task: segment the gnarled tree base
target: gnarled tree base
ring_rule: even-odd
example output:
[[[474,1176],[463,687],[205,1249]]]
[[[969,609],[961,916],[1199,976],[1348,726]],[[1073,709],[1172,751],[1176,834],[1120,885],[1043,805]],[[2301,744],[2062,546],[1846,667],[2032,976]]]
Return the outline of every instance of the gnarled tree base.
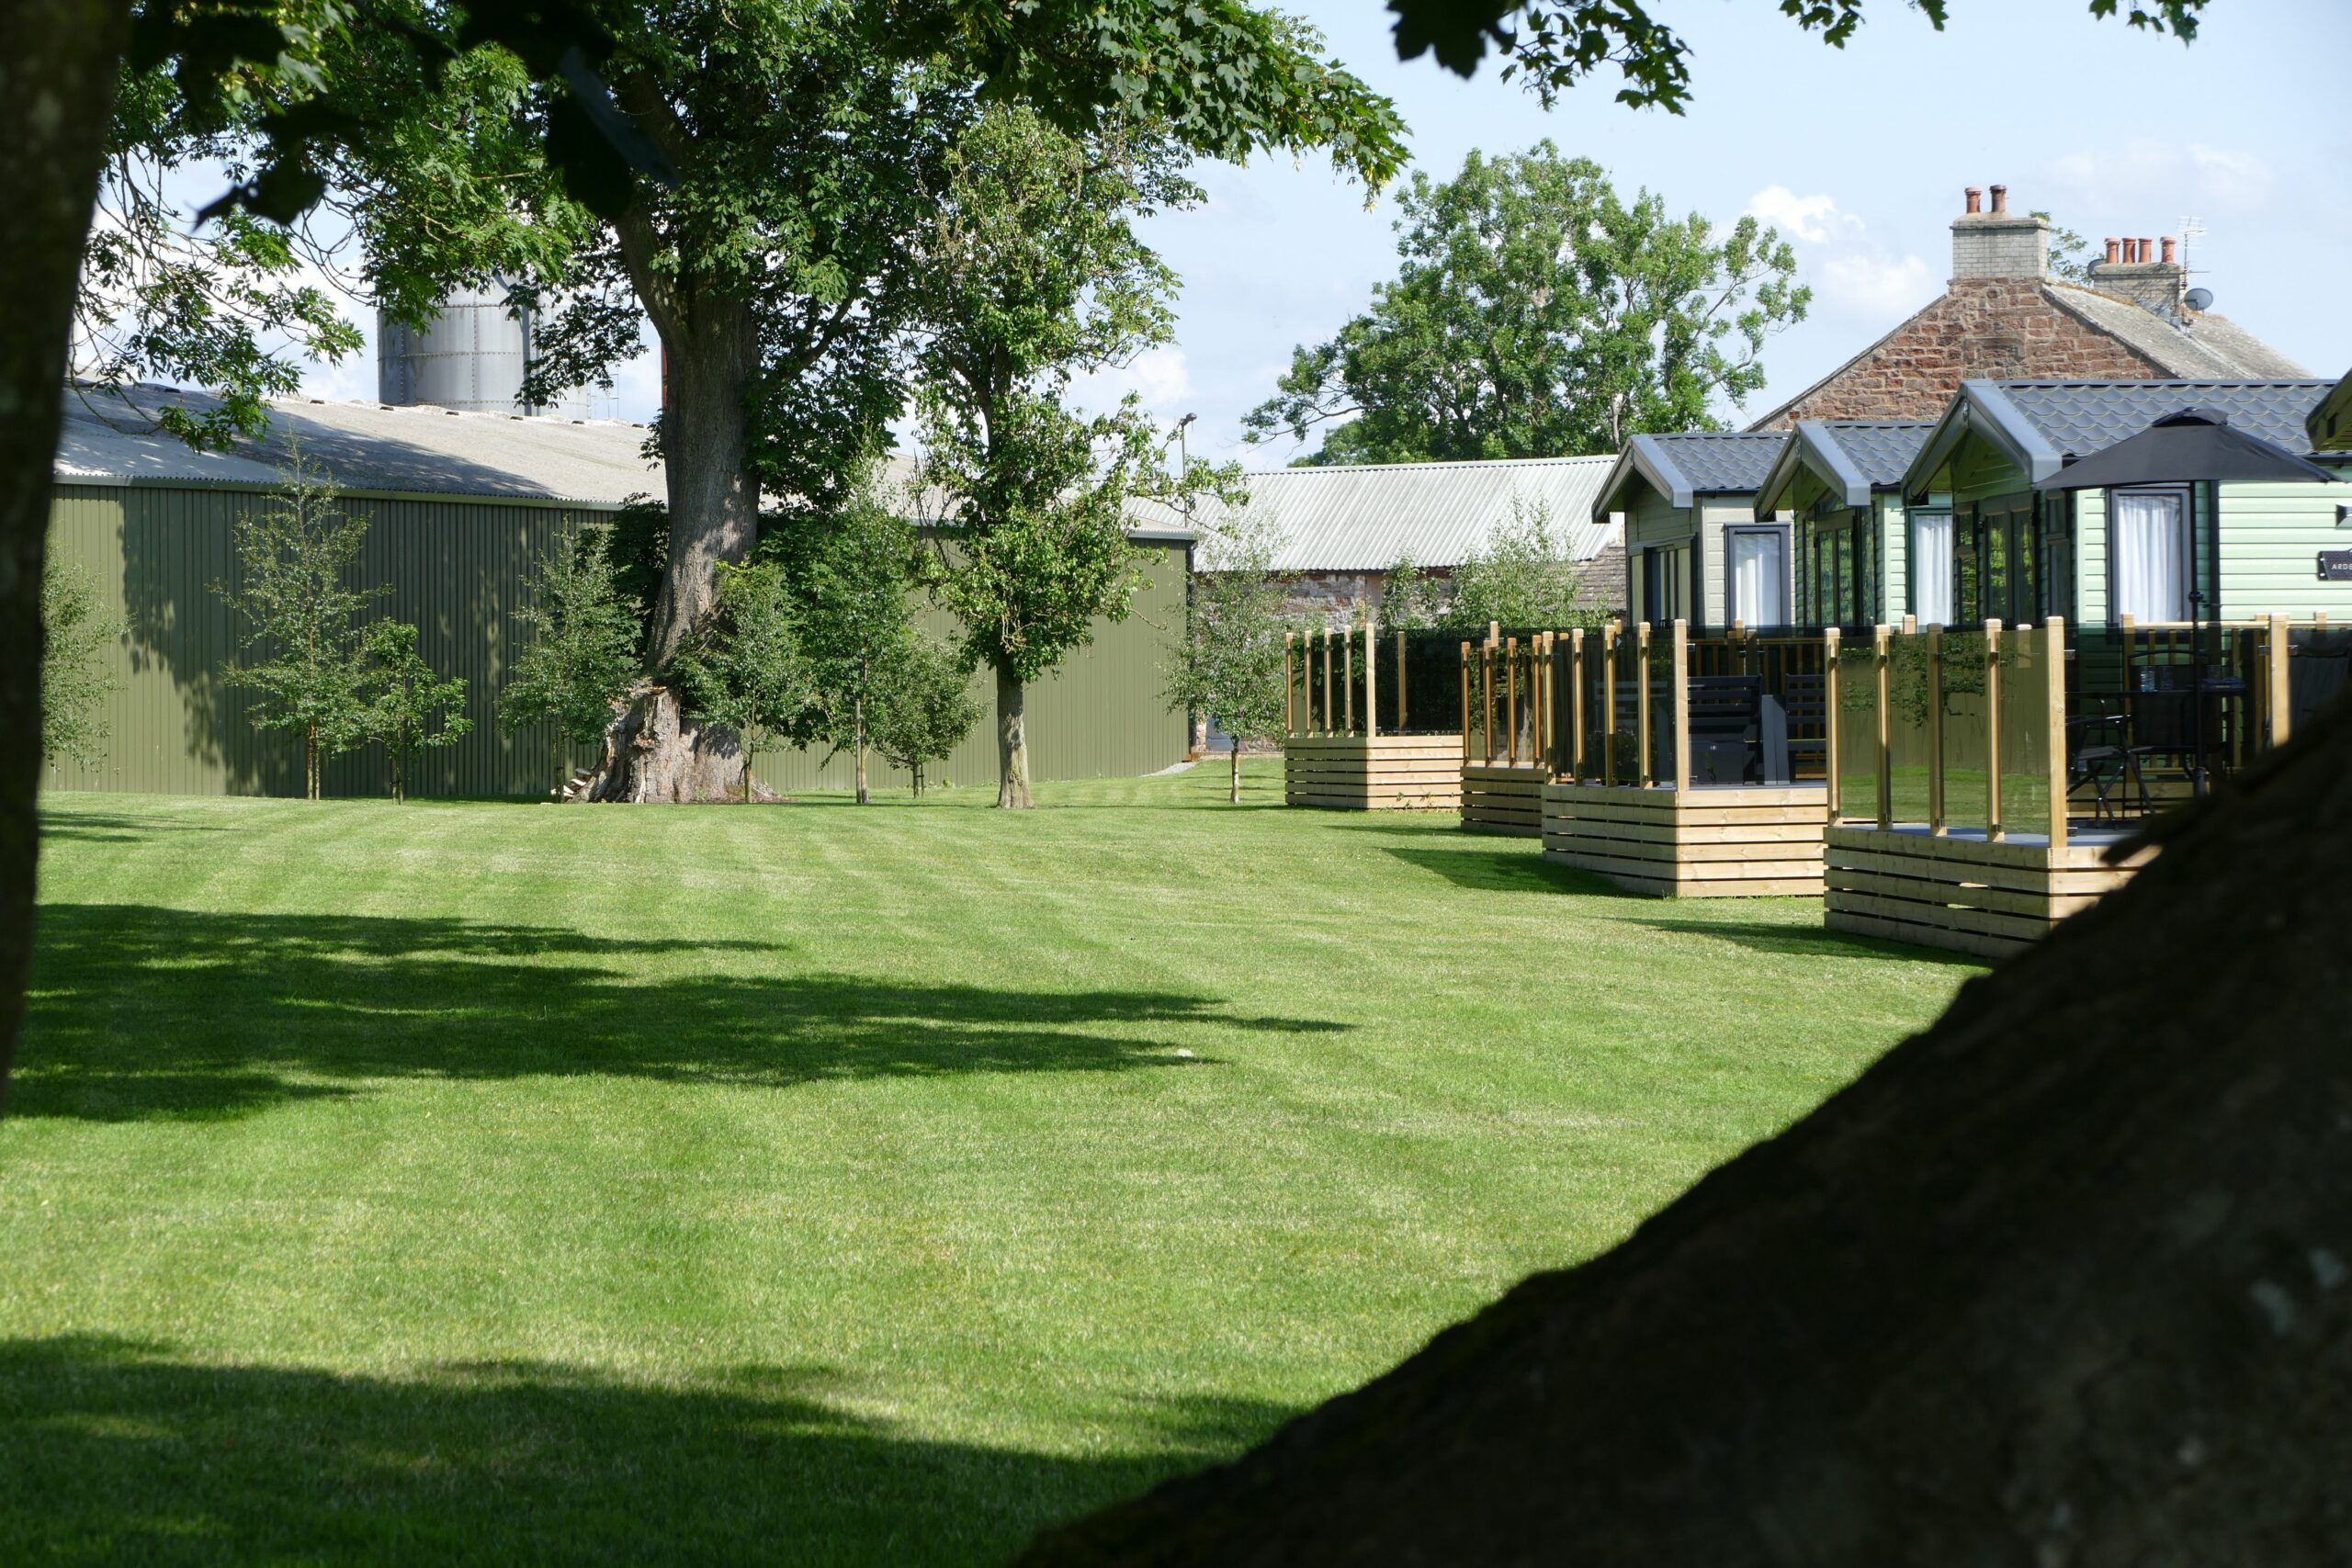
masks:
[[[674,689],[655,682],[633,688],[606,732],[604,756],[597,769],[569,798],[603,802],[662,803],[730,802],[743,800],[744,761],[734,733],[714,726],[696,726],[686,715]],[[755,784],[752,798],[773,800],[778,796]]]

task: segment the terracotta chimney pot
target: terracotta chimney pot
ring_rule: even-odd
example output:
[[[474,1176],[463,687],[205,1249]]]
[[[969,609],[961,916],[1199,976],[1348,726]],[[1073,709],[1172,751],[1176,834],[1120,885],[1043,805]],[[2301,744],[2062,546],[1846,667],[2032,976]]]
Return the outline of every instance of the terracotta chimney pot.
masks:
[[[1971,186],[1964,188],[1965,205],[1965,214],[1975,215],[1981,211],[1981,187]]]
[[[2152,262],[2156,254],[2153,237],[2142,237],[2139,241],[2138,260],[2143,263]]]
[[[2176,265],[2177,244],[2176,237],[2167,236],[2161,239],[2161,262],[2166,265]]]
[[[2109,237],[2105,240],[2105,263],[2110,265],[2119,265],[2121,259],[2122,241],[2115,237]]]
[[[1990,186],[1992,203],[1992,213],[1996,214],[2007,214],[2007,186],[1999,184]]]

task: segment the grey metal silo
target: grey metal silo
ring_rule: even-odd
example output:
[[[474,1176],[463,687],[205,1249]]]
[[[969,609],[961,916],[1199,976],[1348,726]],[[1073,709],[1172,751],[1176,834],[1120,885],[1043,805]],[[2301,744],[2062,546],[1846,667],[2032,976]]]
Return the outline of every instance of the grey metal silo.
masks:
[[[594,400],[587,389],[574,389],[555,404],[526,407],[518,400],[531,351],[532,311],[509,305],[509,284],[494,279],[485,287],[458,289],[446,299],[433,322],[420,332],[390,320],[379,310],[378,324],[379,401],[397,405],[427,405],[470,412],[548,414],[576,418],[591,417]]]

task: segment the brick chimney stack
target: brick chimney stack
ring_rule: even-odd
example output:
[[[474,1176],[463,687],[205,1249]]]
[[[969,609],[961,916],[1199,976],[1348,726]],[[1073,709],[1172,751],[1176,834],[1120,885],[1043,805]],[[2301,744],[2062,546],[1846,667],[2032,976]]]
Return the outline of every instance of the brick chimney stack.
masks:
[[[2178,259],[2177,238],[2166,235],[2160,241],[2146,237],[2108,241],[2108,258],[2092,263],[2089,275],[2091,285],[2101,292],[2131,300],[2168,320],[2179,322],[2186,315],[2186,270]]]
[[[1951,225],[1953,249],[1952,279],[2021,279],[2038,281],[2048,276],[2049,224],[2032,214],[2018,214],[2008,211],[2007,186],[1991,186],[1991,211],[1980,209],[1978,186],[1965,187],[1965,210]]]

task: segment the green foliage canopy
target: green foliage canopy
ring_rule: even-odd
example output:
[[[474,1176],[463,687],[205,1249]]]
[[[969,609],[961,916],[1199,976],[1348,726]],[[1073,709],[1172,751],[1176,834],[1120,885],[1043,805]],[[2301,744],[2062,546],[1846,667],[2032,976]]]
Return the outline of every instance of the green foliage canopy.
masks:
[[[319,799],[322,763],[367,740],[368,703],[362,688],[365,663],[358,616],[369,602],[390,592],[389,584],[357,589],[349,582],[364,541],[368,523],[345,512],[332,477],[297,454],[279,477],[281,487],[259,513],[241,513],[231,525],[235,575],[213,585],[238,621],[237,655],[223,671],[227,683],[261,694],[250,717],[256,728],[299,733],[304,739],[306,796]]]
[[[796,618],[790,586],[782,564],[770,558],[740,565],[721,564],[716,613],[679,657],[675,671],[697,715],[733,732],[743,751],[743,799],[751,801],[753,791],[752,767],[758,752],[788,733],[814,696],[812,675],[796,631]]]
[[[104,661],[104,649],[121,634],[121,621],[103,608],[96,582],[89,573],[51,555],[45,560],[40,610],[44,639],[40,673],[41,750],[48,760],[68,759],[92,765],[100,760],[108,731],[99,705],[118,685]]]
[[[561,740],[584,745],[599,742],[612,719],[614,707],[635,682],[639,670],[637,649],[641,629],[641,606],[623,592],[611,534],[593,528],[567,541],[538,558],[530,583],[530,601],[515,613],[531,633],[498,697],[500,725],[510,733],[537,722],[551,721]]]
[[[1285,635],[1290,629],[1283,615],[1284,587],[1272,568],[1279,538],[1269,522],[1246,511],[1231,526],[1207,540],[1193,585],[1183,637],[1163,672],[1169,707],[1214,719],[1233,741],[1229,798],[1240,800],[1240,750],[1245,741],[1268,739],[1281,734],[1285,716]]]
[[[384,745],[391,799],[405,802],[412,760],[417,752],[451,744],[471,732],[472,720],[461,710],[468,683],[463,678],[440,678],[418,651],[419,628],[411,624],[387,620],[369,626],[359,642],[363,667],[361,688],[367,705],[361,726],[367,737]]]
[[[1298,348],[1275,396],[1246,417],[1253,441],[1331,425],[1315,462],[1351,463],[1571,456],[1613,451],[1632,431],[1713,427],[1716,399],[1738,404],[1763,382],[1761,347],[1770,334],[1804,317],[1812,294],[1794,281],[1794,254],[1776,231],[1745,216],[1721,233],[1702,215],[1670,216],[1663,198],[1645,190],[1623,198],[1600,165],[1543,141],[1526,152],[1490,158],[1475,151],[1450,182],[1417,175],[1400,199],[1398,276],[1329,342]]]

